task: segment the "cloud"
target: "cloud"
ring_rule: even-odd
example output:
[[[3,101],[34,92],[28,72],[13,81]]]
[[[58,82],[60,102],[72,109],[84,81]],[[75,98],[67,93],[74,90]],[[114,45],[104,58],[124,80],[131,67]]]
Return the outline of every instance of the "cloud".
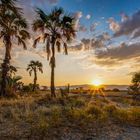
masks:
[[[90,13],[89,15],[88,13],[85,18],[89,20],[91,17]]]
[[[123,13],[121,13],[121,21],[124,22],[128,20],[129,18],[129,16],[127,14]]]
[[[113,19],[115,18],[109,18],[108,23],[109,21],[109,26],[110,30],[113,30],[111,31],[116,32],[120,30],[120,25]]]
[[[18,6],[23,8],[23,12],[25,17],[27,18],[30,23],[32,23],[32,22],[36,16],[35,10],[37,7],[42,8],[46,7],[44,8],[48,9],[51,5],[52,6],[58,3],[60,1],[58,0],[21,0],[18,2],[17,3]]]
[[[82,18],[83,15],[81,11],[77,11],[79,12],[75,12],[74,15],[75,18],[78,19]]]
[[[108,66],[112,68],[113,67],[115,67],[122,64],[120,61],[115,61],[111,59],[96,59],[98,58],[94,59],[94,61],[93,62],[98,65],[101,66],[108,67]]]
[[[100,49],[104,49],[106,45],[106,44],[110,39],[110,38],[109,34],[105,32],[106,33],[103,33],[100,35],[94,37],[90,39],[89,38],[85,38],[81,39],[81,41],[76,44],[70,46],[69,49],[72,51],[80,51],[91,50]]]
[[[80,18],[82,18],[82,16],[83,16],[81,11],[79,11],[74,13],[73,12],[73,16],[75,17],[76,20],[75,23],[75,29],[78,30],[79,30],[80,24]]]
[[[96,23],[91,24],[90,29],[91,32],[95,31],[96,27],[100,24],[96,22]]]
[[[51,4],[55,4],[60,0],[46,0]]]
[[[106,19],[104,18],[106,17],[101,17],[102,20]]]
[[[136,29],[132,32],[131,37],[132,39],[140,37],[140,28],[139,28],[137,29]]]
[[[125,17],[125,21],[124,19],[123,22],[120,23],[119,26],[120,27],[119,30],[116,30],[114,36],[117,37],[124,35],[132,35],[133,33],[133,38],[136,37],[138,37],[140,34],[140,10],[135,13],[130,17],[129,17],[125,15],[123,16],[123,20]]]
[[[106,32],[102,34],[92,38],[91,39],[87,38],[83,38],[80,42],[72,46],[70,46],[70,52],[77,52],[80,54],[75,56],[79,61],[80,65],[84,68],[86,67],[87,69],[89,68],[96,67],[106,69],[106,70],[115,69],[136,67],[139,62],[140,58],[140,42],[136,41],[132,41],[127,43],[125,42],[121,43],[120,45],[110,44],[108,46],[108,42],[110,42],[111,38],[111,36],[107,33]]]
[[[100,59],[104,59],[102,58],[106,59],[109,58],[107,59],[111,58],[109,59],[115,59],[116,61],[118,60],[120,61],[130,59],[136,58],[140,56],[140,43],[136,43],[128,45],[124,43],[120,43],[122,44],[118,47],[114,47],[107,49],[109,50],[103,51],[99,51],[96,53],[96,57]]]

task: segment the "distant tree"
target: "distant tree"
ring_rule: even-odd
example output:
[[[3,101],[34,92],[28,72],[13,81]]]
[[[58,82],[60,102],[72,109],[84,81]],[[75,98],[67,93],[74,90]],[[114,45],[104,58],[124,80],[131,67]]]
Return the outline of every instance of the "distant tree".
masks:
[[[121,91],[117,88],[115,88],[111,91],[117,92]]]
[[[23,48],[26,49],[26,45],[25,43],[26,39],[30,38],[30,36],[26,29],[27,29],[27,25],[26,21],[22,16],[22,9],[17,7],[16,5],[16,1],[18,0],[0,0],[0,39],[2,40],[5,47],[5,56],[3,62],[1,66],[2,66],[2,73],[1,88],[0,95],[5,96],[9,94],[6,91],[6,87],[8,74],[10,65],[11,55],[11,50],[14,45],[13,45],[17,40],[18,45],[23,45]]]
[[[134,100],[140,97],[140,72],[137,72],[133,74],[132,81],[132,85],[130,85],[128,89],[128,93],[133,95],[133,98]]]
[[[46,47],[47,57],[49,61],[51,68],[51,95],[52,97],[56,97],[55,91],[54,76],[56,63],[55,58],[55,49],[56,51],[56,48],[59,53],[61,51],[61,47],[63,47],[64,53],[65,54],[67,55],[68,54],[67,47],[67,43],[71,41],[75,36],[76,35],[75,24],[75,18],[71,16],[69,15],[71,14],[65,14],[63,9],[61,8],[54,8],[50,14],[46,13],[40,9],[37,10],[38,18],[34,21],[33,26],[33,30],[36,31],[42,31],[43,34],[42,37],[40,36],[34,41],[34,45],[32,46],[36,47],[37,43],[43,38],[45,44],[46,42]]]
[[[32,61],[34,60],[30,61],[30,63],[27,67],[27,71],[29,71],[29,73],[30,77],[33,71],[34,73],[34,81],[33,86],[33,90],[34,92],[37,86],[37,73],[39,70],[42,74],[43,72],[43,67],[42,63],[38,61]]]

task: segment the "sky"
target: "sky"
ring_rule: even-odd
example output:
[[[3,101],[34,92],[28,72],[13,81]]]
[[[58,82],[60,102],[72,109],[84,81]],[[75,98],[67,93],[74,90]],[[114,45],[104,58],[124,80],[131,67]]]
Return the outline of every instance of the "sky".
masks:
[[[46,12],[50,12],[51,9],[55,7],[63,7],[66,13],[70,13],[76,18],[77,28],[78,32],[76,37],[70,45],[69,43],[69,55],[65,55],[62,53],[56,55],[55,81],[56,85],[65,85],[69,82],[71,85],[82,84],[89,84],[96,80],[100,80],[104,84],[115,84],[119,85],[124,84],[130,84],[131,82],[132,73],[140,70],[139,64],[140,60],[140,0],[19,0],[18,5],[23,8],[24,15],[27,19],[30,26],[36,17],[35,9],[38,7],[42,9]],[[32,60],[40,60],[43,64],[43,68],[44,74],[39,74],[38,83],[41,85],[50,85],[50,70],[49,63],[46,58],[46,54],[43,49],[44,44],[39,44],[36,49],[32,48],[33,41],[35,38],[35,33],[30,30],[32,38],[26,42],[28,49],[24,50],[15,44],[12,49],[12,64],[18,67],[18,73],[16,74],[23,76],[23,81],[27,84],[33,82],[33,77],[30,77],[26,69],[28,63]],[[0,42],[0,57],[3,58],[4,50],[3,44],[4,43]]]

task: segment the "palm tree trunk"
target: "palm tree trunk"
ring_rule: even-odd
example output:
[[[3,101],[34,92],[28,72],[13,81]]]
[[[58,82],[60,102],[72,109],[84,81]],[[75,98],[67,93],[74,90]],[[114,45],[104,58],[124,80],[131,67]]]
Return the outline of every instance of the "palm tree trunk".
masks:
[[[35,69],[34,71],[34,80],[33,91],[37,90],[36,89],[37,79],[37,73]]]
[[[9,68],[10,60],[11,59],[10,56],[11,44],[10,40],[10,36],[6,36],[5,39],[5,48],[6,46],[5,56],[4,60],[2,64],[2,74],[1,89],[0,96],[7,96],[8,94],[6,91],[6,86],[7,82],[5,81],[7,81]]]
[[[55,74],[55,40],[53,37],[52,42],[52,51],[51,64],[51,95],[52,97],[56,97],[55,90],[54,76]]]
[[[51,68],[51,95],[52,97],[56,97],[55,90],[54,77],[54,69],[56,68],[52,67]]]

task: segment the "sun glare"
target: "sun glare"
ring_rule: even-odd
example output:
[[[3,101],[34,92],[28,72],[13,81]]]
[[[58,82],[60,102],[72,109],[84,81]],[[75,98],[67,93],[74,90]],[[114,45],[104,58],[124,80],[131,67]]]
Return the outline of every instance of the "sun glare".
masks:
[[[95,86],[99,86],[103,83],[98,79],[96,79],[92,81],[92,84]]]

